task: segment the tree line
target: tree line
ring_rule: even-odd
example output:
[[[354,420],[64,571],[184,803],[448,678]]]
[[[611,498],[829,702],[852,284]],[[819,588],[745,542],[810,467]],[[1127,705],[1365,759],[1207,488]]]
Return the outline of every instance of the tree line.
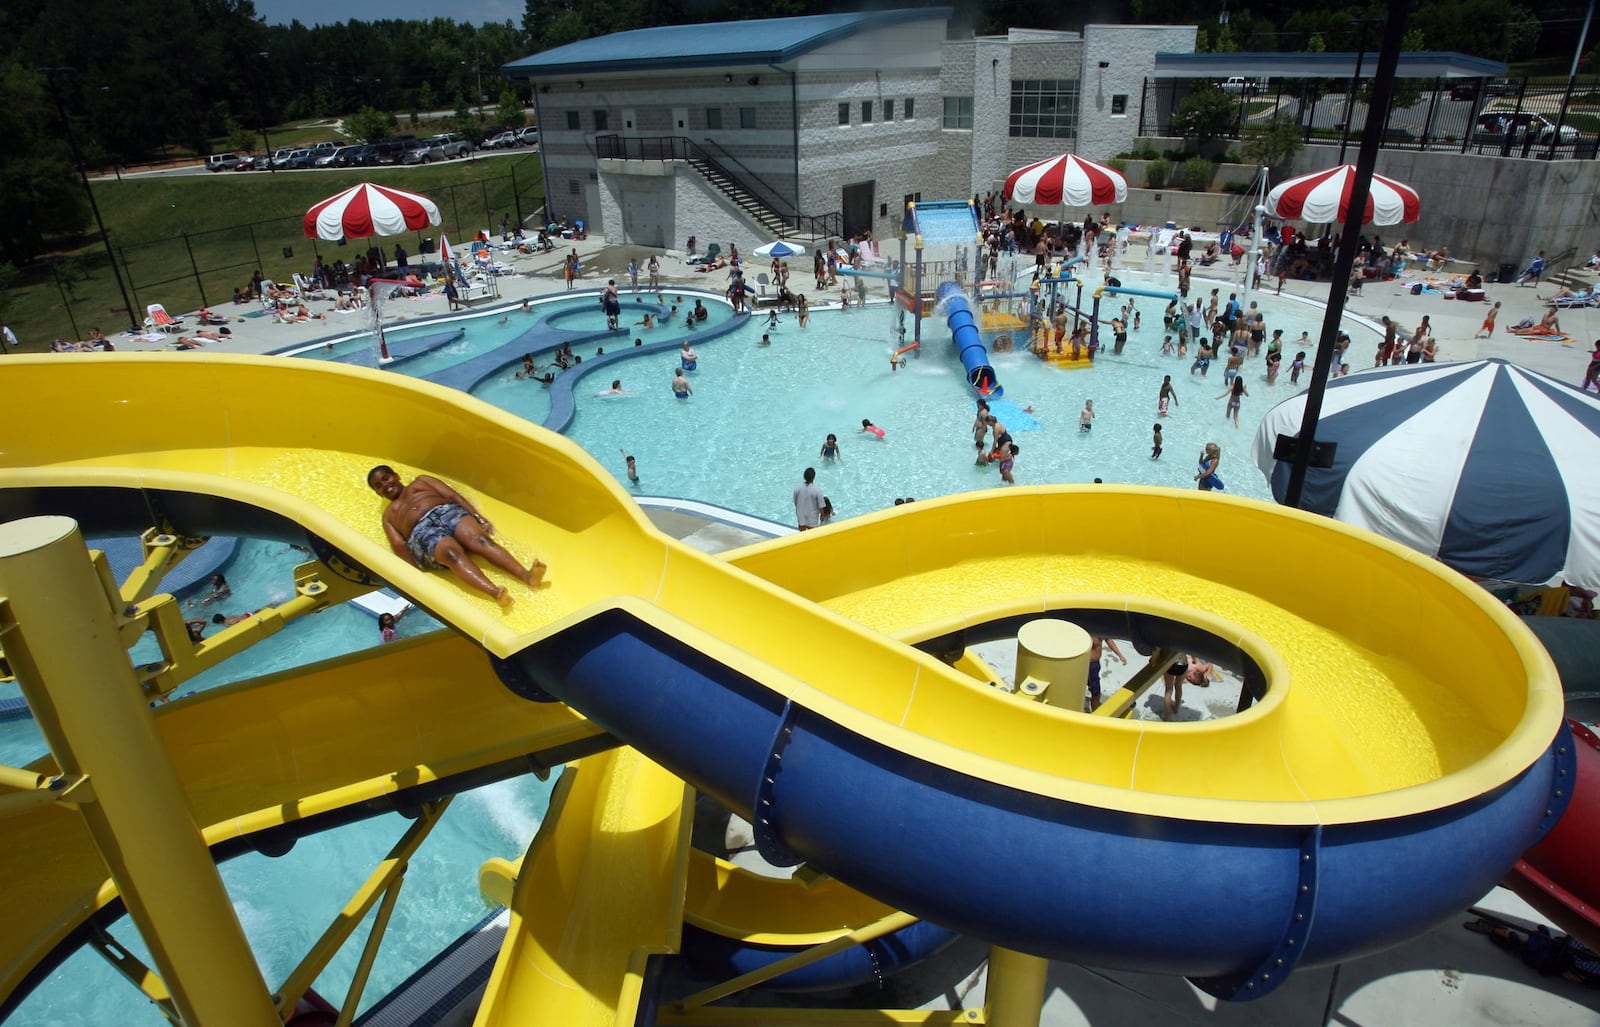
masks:
[[[469,118],[472,108],[503,116],[525,103],[527,86],[502,77],[503,64],[573,41],[630,28],[829,13],[839,0],[771,0],[755,6],[724,0],[526,0],[522,22],[475,25],[449,19],[346,21],[325,25],[267,25],[250,0],[10,0],[0,8],[0,125],[9,146],[0,166],[0,255],[17,264],[33,258],[52,240],[84,230],[89,212],[74,178],[63,117],[90,168],[135,164],[176,150],[200,155],[253,140],[261,126],[314,117],[349,117],[364,135],[379,133],[409,112],[449,110]],[[1151,0],[1111,0],[1092,9],[1093,21],[1198,23],[1200,50],[1352,50],[1361,36],[1361,19],[1383,17],[1383,3],[1354,7],[1336,0]],[[1539,17],[1513,0],[1415,0],[1409,26],[1419,46],[1512,61],[1569,43],[1577,31],[1541,33]],[[1091,10],[1050,0],[983,0],[956,7],[954,35],[1003,33],[1010,26],[1079,29]],[[1567,24],[1573,13],[1549,4],[1540,15]],[[929,6],[933,0],[896,0],[896,6]]]

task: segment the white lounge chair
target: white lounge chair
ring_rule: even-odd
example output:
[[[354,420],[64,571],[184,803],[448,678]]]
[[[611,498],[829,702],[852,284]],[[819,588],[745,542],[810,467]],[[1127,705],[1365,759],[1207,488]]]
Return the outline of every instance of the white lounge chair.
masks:
[[[292,274],[296,289],[302,299],[327,299],[325,292],[313,282],[297,272]]]
[[[158,303],[147,304],[147,317],[144,323],[146,329],[163,333],[178,333],[184,330],[181,319],[175,319],[165,310],[163,305]]]

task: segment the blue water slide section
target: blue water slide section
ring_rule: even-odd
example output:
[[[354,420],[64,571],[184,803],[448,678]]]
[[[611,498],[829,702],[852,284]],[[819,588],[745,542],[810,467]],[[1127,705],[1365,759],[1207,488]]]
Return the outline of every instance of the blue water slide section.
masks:
[[[1414,936],[1482,896],[1565,808],[1558,777],[1562,735],[1538,761],[1493,792],[1428,813],[1376,822],[1286,826],[1203,822],[1133,814],[1013,789],[915,758],[872,737],[857,734],[698,651],[675,634],[613,608],[525,649],[508,661],[543,689],[752,822],[761,854],[777,866],[806,861],[869,895],[941,926],[1043,957],[1141,972],[1186,976],[1218,998],[1249,999],[1271,992],[1296,966],[1320,966],[1366,955]]]
[[[1104,286],[1102,292],[1109,294],[1128,295],[1170,300],[1175,300],[1180,298],[1177,292],[1145,289],[1131,287],[1111,286]]]
[[[979,331],[961,286],[954,282],[945,282],[939,286],[936,295],[938,303],[944,305],[952,337],[969,382],[981,395],[998,398],[1003,395],[1003,390],[991,365]]]
[[[762,987],[782,992],[797,993],[838,990],[881,981],[938,953],[960,937],[954,932],[926,921],[919,921],[901,930],[843,950],[763,982]],[[760,969],[795,954],[795,949],[747,944],[685,923],[683,953],[698,975],[710,979],[730,978]]]

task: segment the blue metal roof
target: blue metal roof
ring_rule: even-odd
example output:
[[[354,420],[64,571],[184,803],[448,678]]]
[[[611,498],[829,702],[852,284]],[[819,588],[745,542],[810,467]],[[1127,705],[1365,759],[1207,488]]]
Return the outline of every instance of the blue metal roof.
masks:
[[[1202,78],[1240,76],[1283,78],[1348,78],[1357,62],[1356,52],[1271,52],[1185,53],[1157,52],[1152,76],[1159,78]],[[1397,78],[1417,77],[1424,78],[1499,77],[1507,74],[1509,67],[1505,63],[1455,52],[1411,52],[1401,52],[1397,72]],[[1367,78],[1375,74],[1379,53],[1368,51],[1361,62]]]
[[[936,19],[947,21],[953,12],[948,6],[923,8],[667,26],[632,30],[591,38],[538,53],[504,65],[502,72],[512,78],[534,78],[562,74],[781,63],[838,40],[871,29],[917,20]]]

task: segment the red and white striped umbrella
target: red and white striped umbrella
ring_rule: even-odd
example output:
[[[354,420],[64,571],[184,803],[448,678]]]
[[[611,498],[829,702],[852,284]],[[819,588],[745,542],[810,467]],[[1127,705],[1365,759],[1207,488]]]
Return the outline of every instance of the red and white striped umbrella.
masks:
[[[1123,175],[1111,168],[1069,153],[1065,153],[1024,167],[1012,173],[1006,180],[1003,194],[1006,199],[1023,205],[1046,206],[1089,206],[1126,202],[1127,184]]]
[[[441,223],[440,211],[432,200],[422,195],[368,183],[362,183],[314,205],[307,212],[304,219],[305,236],[331,241],[347,238],[363,238],[395,235]]]
[[[1265,204],[1269,213],[1288,219],[1320,224],[1346,221],[1351,190],[1356,174],[1355,166],[1348,164],[1287,180],[1270,191]],[[1415,191],[1402,183],[1374,174],[1362,222],[1381,226],[1416,222],[1420,215],[1420,199]]]

